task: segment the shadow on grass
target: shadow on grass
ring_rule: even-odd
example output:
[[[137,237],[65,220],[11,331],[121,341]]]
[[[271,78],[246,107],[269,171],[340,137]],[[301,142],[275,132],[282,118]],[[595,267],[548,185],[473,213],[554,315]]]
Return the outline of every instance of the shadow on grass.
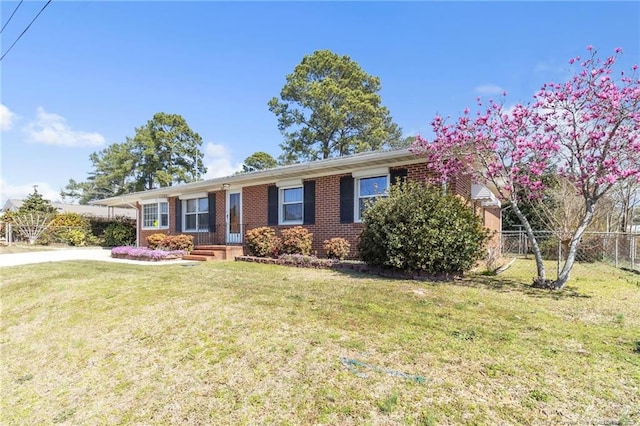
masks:
[[[453,284],[478,288],[485,288],[501,292],[520,292],[532,297],[541,298],[548,298],[557,300],[569,298],[591,298],[592,296],[580,292],[576,287],[568,286],[561,290],[551,290],[534,288],[531,284],[527,284],[515,279],[497,276],[475,275],[471,275],[462,279],[454,281]]]
[[[384,281],[395,280],[402,281],[413,280],[436,286],[443,285],[451,285],[487,289],[498,292],[519,292],[535,298],[545,298],[557,300],[571,298],[591,298],[591,296],[580,292],[576,287],[568,286],[561,290],[551,290],[535,288],[528,284],[516,279],[499,276],[490,276],[473,274],[460,278],[455,278],[443,279],[439,277],[432,279],[425,277],[415,278],[398,276],[399,277],[381,275],[373,272],[365,272],[347,269],[337,269],[334,271],[355,279],[366,279],[376,281]]]

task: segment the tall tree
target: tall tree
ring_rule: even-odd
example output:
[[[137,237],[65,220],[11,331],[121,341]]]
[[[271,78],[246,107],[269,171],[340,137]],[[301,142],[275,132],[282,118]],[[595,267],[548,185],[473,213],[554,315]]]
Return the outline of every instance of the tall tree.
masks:
[[[269,154],[265,152],[259,151],[252,154],[244,160],[242,173],[251,172],[255,171],[268,169],[276,167],[278,164],[276,160]]]
[[[135,135],[121,143],[113,144],[102,150],[91,154],[90,158],[93,168],[86,182],[76,182],[73,178],[61,192],[62,198],[78,200],[82,205],[94,200],[136,191],[140,191],[198,180],[207,170],[203,163],[204,155],[200,149],[202,142],[201,137],[189,127],[184,118],[176,114],[157,113],[144,126],[135,129]]]
[[[593,222],[598,204],[617,183],[633,179],[640,180],[640,81],[637,74],[638,65],[633,65],[631,74],[614,73],[614,64],[622,50],[602,61],[589,45],[587,59],[571,58],[569,64],[579,67],[571,80],[563,84],[547,83],[535,94],[533,103],[506,109],[503,103],[490,102],[485,108],[480,101],[475,118],[468,110],[453,124],[438,116],[432,121],[435,137],[431,142],[422,139],[414,146],[417,152],[426,155],[430,166],[445,180],[454,173],[468,172],[478,181],[494,185],[502,198],[508,201],[524,227],[535,255],[538,275],[533,284],[563,289],[569,279],[581,238],[588,226]],[[521,194],[531,197],[539,197],[545,188],[542,176],[553,168],[576,187],[582,204],[578,223],[571,229],[567,255],[556,281],[547,280],[540,249],[529,220],[520,209]]]
[[[274,97],[268,103],[270,110],[277,116],[279,129],[286,139],[280,146],[283,152],[279,159],[285,164],[306,160],[324,159],[388,147],[401,140],[401,132],[398,126],[394,124],[387,108],[382,105],[379,93],[381,88],[380,79],[364,72],[360,66],[348,56],[340,56],[328,50],[320,50],[304,57],[301,63],[297,65],[292,73],[286,76],[286,82],[280,94],[281,100]]]
[[[175,114],[157,113],[144,127],[138,128],[132,142],[132,152],[138,159],[138,165],[136,169],[136,189],[148,189],[170,186],[176,183],[184,183],[198,180],[207,170],[203,163],[204,154],[200,150],[202,143],[202,138],[187,125],[186,121],[182,116]]]

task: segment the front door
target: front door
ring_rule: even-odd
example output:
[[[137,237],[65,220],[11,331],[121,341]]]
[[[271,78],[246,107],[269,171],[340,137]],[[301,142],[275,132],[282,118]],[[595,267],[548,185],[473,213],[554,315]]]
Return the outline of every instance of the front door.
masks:
[[[241,193],[240,191],[227,191],[226,200],[226,240],[227,244],[242,244],[242,224]]]

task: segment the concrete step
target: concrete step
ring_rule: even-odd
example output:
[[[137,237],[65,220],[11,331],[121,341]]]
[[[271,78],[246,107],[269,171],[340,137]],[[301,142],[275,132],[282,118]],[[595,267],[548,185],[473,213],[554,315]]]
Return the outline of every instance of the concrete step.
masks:
[[[198,248],[193,250],[190,254],[193,255],[210,256],[214,257],[219,256],[220,252],[219,250],[206,249],[202,249]]]
[[[203,255],[191,254],[187,254],[189,255],[185,255],[181,258],[184,260],[201,261],[208,261],[217,260],[215,257]]]
[[[190,255],[193,256],[205,256],[210,258],[206,260],[233,260],[237,256],[243,255],[243,247],[235,245],[196,245]]]

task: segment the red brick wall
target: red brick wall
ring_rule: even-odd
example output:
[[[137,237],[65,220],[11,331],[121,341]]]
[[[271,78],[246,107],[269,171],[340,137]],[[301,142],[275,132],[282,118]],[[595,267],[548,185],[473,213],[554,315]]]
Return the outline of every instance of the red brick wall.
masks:
[[[267,225],[268,199],[268,185],[263,185],[242,188],[242,221],[245,226],[246,230]]]
[[[483,222],[485,227],[493,231],[497,231],[493,236],[489,243],[489,246],[499,248],[500,244],[500,236],[499,232],[501,229],[501,207],[491,207],[483,209]]]

